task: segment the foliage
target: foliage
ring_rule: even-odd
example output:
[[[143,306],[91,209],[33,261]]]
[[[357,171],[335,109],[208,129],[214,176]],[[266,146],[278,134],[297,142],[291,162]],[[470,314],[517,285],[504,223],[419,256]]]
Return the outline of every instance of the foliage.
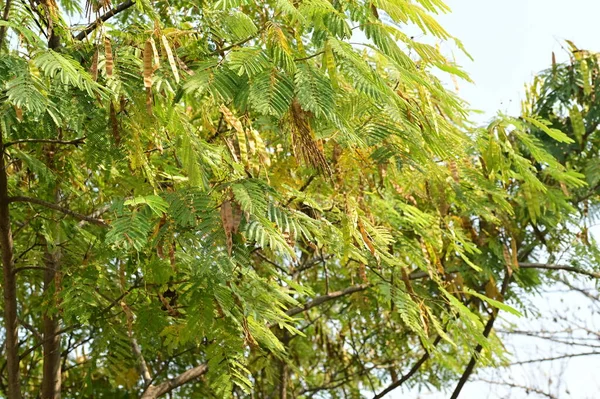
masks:
[[[0,120],[7,180],[0,189],[0,208],[10,206],[11,231],[0,232],[14,240],[14,256],[4,261],[6,293],[15,275],[16,296],[5,295],[5,331],[11,331],[10,302],[17,302],[19,348],[5,347],[7,359],[16,349],[20,367],[4,366],[1,387],[10,398],[20,397],[10,384],[15,375],[23,397],[92,397],[157,397],[175,389],[179,397],[360,396],[396,379],[426,351],[431,359],[406,383],[441,387],[460,375],[472,354],[485,366],[503,363],[502,343],[483,327],[499,310],[524,312],[521,295],[541,284],[545,274],[530,266],[544,254],[554,264],[566,242],[577,247],[572,264],[590,273],[599,264],[597,251],[580,220],[591,215],[598,198],[598,118],[593,99],[598,62],[576,51],[573,62],[539,77],[522,118],[498,117],[487,128],[473,129],[468,123],[468,109],[432,72],[437,69],[468,80],[465,74],[435,48],[407,37],[401,27],[410,22],[440,40],[454,40],[431,16],[448,10],[439,0],[392,0],[369,2],[310,0],[297,1],[123,2],[110,19],[92,22],[111,7],[110,3],[65,1],[42,3],[35,11],[22,3],[5,3],[11,16],[0,62]],[[69,18],[90,9],[91,25],[68,26]]]

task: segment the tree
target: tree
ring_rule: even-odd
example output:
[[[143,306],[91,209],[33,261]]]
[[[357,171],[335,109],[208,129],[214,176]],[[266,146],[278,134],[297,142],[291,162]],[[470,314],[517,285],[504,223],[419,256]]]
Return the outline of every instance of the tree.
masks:
[[[541,282],[540,270],[561,269],[552,256],[542,264],[535,257],[573,236],[569,229],[579,213],[572,198],[596,199],[598,193],[583,181],[582,169],[552,155],[552,141],[572,142],[568,135],[546,125],[539,115],[527,112],[521,119],[500,117],[486,129],[470,130],[465,105],[430,72],[435,69],[469,79],[434,47],[415,41],[403,33],[402,25],[411,23],[441,40],[453,40],[431,16],[449,9],[438,0],[366,2],[312,0],[304,1],[132,2],[6,2],[0,33],[1,130],[0,241],[2,247],[5,343],[1,387],[8,397],[157,397],[176,390],[179,397],[236,397],[355,396],[371,391],[377,398],[405,383],[444,386],[462,374],[457,394],[476,365],[500,364],[503,349],[492,329],[499,309],[512,312],[521,305],[521,287],[530,288]],[[572,270],[592,274],[593,245],[584,242]],[[85,12],[92,23],[81,26],[67,22]]]
[[[585,176],[586,186],[578,191],[570,193],[569,201],[574,208],[573,218],[569,223],[550,229],[546,228],[537,233],[539,241],[546,242],[538,256],[551,259],[560,264],[535,266],[544,267],[550,271],[543,275],[543,284],[536,287],[544,297],[554,297],[555,308],[540,314],[536,309],[529,309],[537,322],[521,323],[501,329],[501,334],[509,342],[511,335],[529,338],[522,345],[543,347],[538,353],[520,356],[510,361],[512,375],[531,374],[534,383],[518,385],[504,369],[490,383],[518,390],[517,398],[525,389],[544,397],[561,397],[570,393],[560,374],[566,370],[566,361],[598,355],[596,340],[598,332],[594,325],[597,312],[598,246],[592,232],[598,216],[598,195],[600,176],[598,169],[598,107],[596,102],[598,78],[598,55],[578,48],[567,40],[569,60],[562,64],[556,63],[554,53],[552,66],[538,75],[528,89],[528,95],[523,105],[524,115],[535,115],[549,121],[549,127],[562,131],[570,138],[570,142],[557,142],[548,138],[542,129],[533,129],[531,134],[544,143],[544,147],[560,162]],[[582,394],[571,392],[574,397]],[[549,378],[547,372],[551,368]]]

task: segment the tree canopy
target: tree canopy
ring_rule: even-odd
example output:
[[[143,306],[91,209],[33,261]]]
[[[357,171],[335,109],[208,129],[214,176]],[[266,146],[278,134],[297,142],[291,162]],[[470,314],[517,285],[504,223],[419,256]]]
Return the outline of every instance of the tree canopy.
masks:
[[[599,201],[600,152],[597,56],[574,47],[570,64],[554,64],[531,85],[520,117],[499,116],[480,129],[469,122],[469,107],[440,81],[440,73],[468,81],[469,77],[434,46],[420,42],[404,33],[407,25],[418,27],[428,36],[463,47],[433,19],[436,14],[450,11],[440,0],[317,0],[125,1],[116,5],[108,1],[4,0],[0,34],[0,238],[3,272],[3,349],[0,388],[9,399],[39,397],[156,398],[174,391],[178,397],[296,398],[381,397],[401,386],[453,387],[455,399],[476,366],[500,366],[507,357],[493,327],[500,311],[527,315],[527,295],[563,271],[597,278],[600,253],[587,229]]]

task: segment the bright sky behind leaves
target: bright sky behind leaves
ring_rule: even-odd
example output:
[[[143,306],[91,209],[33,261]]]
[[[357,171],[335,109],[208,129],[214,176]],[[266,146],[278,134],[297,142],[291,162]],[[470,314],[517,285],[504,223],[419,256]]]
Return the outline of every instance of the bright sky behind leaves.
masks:
[[[530,82],[536,72],[548,68],[551,64],[551,54],[553,50],[559,62],[567,59],[565,39],[571,40],[580,48],[600,52],[600,0],[504,0],[500,1],[484,0],[446,0],[453,13],[437,17],[438,21],[454,36],[460,39],[475,61],[471,61],[461,53],[455,51],[456,60],[469,74],[476,84],[460,83],[460,95],[471,103],[472,107],[484,111],[486,117],[480,120],[486,120],[498,111],[513,113],[518,113],[524,84]],[[445,51],[451,49],[450,45],[441,49]]]
[[[470,103],[472,108],[483,111],[483,115],[475,115],[474,120],[481,123],[488,120],[499,111],[513,115],[518,115],[525,84],[530,82],[535,74],[551,65],[551,54],[554,50],[558,62],[565,61],[568,57],[565,40],[572,40],[579,48],[600,52],[600,0],[446,0],[452,10],[451,14],[438,16],[437,20],[454,36],[460,39],[474,59],[470,60],[451,45],[442,45],[441,49],[448,57],[453,49],[457,63],[463,67],[476,84],[459,82],[459,95]],[[600,390],[597,374],[600,369],[600,355],[569,360],[564,371],[560,398],[596,399]],[[463,389],[461,399],[480,399],[506,397],[518,399],[530,397],[524,391],[514,390],[511,397],[502,395],[499,389],[480,383],[470,383]],[[566,302],[577,302],[583,305],[579,312],[590,314],[587,303],[575,295],[567,297],[556,295],[546,295],[533,300],[543,310],[564,308]],[[451,393],[420,395],[415,391],[407,392],[396,391],[389,398],[409,398],[446,399]],[[521,354],[525,353],[530,358],[534,357],[538,342],[530,340],[512,340]],[[560,369],[549,370],[545,365],[540,365],[537,381],[529,381],[546,387],[548,374],[559,375]],[[569,311],[577,311],[576,306],[572,306]],[[510,376],[516,380],[523,376]],[[600,236],[596,228],[596,239]],[[415,30],[416,40],[419,34]],[[568,388],[570,395],[565,393]]]

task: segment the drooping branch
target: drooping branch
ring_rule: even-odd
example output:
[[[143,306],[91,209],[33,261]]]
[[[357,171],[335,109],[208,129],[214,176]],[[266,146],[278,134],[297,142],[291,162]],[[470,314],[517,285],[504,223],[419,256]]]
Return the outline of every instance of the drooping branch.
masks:
[[[9,202],[23,202],[30,203],[42,206],[62,213],[73,217],[78,220],[87,222],[101,226],[105,227],[108,226],[107,222],[102,219],[97,218],[82,214],[56,204],[50,202],[35,198],[23,196],[15,196],[7,198]]]
[[[131,7],[135,4],[135,0],[127,0],[120,4],[116,7],[110,10],[98,18],[97,20],[90,24],[74,37],[78,40],[83,40],[103,22],[105,22],[114,16],[127,9]]]
[[[591,278],[600,279],[600,273],[596,273],[575,267],[566,265],[554,264],[530,263],[519,263],[519,267],[525,269],[541,269],[562,271],[566,271],[578,274],[585,275]]]

